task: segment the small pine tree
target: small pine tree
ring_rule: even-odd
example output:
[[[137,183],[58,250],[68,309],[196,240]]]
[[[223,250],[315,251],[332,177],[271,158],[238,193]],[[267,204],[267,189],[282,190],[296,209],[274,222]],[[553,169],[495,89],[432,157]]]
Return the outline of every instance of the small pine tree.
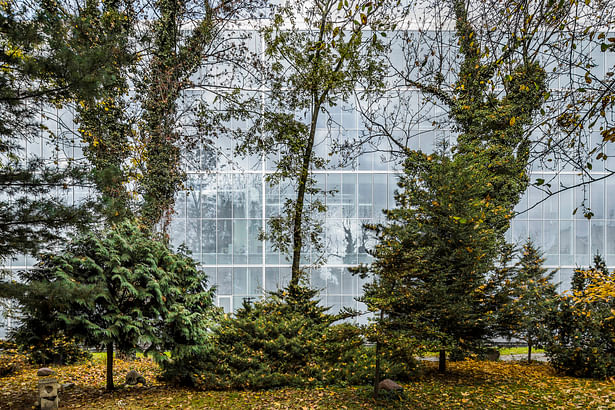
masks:
[[[488,278],[498,251],[498,235],[489,219],[503,216],[505,212],[501,207],[491,205],[489,198],[482,197],[484,182],[488,176],[484,167],[471,167],[453,160],[443,152],[428,155],[421,152],[410,152],[398,184],[399,190],[396,195],[397,208],[386,211],[387,225],[372,226],[379,239],[373,253],[375,260],[370,269],[376,274],[374,282],[366,285],[364,299],[372,311],[385,311],[380,322],[382,332],[401,330],[420,339],[424,345],[440,350],[440,370],[445,371],[446,350],[474,350],[492,335],[491,313],[493,309]]]
[[[517,314],[516,329],[515,336],[525,341],[528,345],[528,363],[531,359],[532,347],[536,345],[543,333],[542,328],[546,314],[550,311],[557,297],[556,286],[553,282],[553,277],[556,271],[550,271],[543,267],[544,259],[541,253],[529,238],[522,247],[520,258],[516,265],[514,283],[515,296],[513,302],[513,307]]]
[[[328,308],[321,306],[316,296],[318,292],[308,287],[290,284],[288,288],[272,292],[262,299],[253,303],[245,302],[233,317],[225,316],[212,330],[212,350],[199,352],[189,360],[195,365],[192,378],[183,380],[206,389],[252,389],[256,390],[286,386],[299,386],[323,383],[327,385],[353,383],[363,384],[370,380],[373,350],[365,346],[360,329],[350,324],[333,324],[337,320],[347,316],[343,313],[336,315],[327,313]],[[401,363],[398,356],[392,360],[387,357],[383,366],[388,374],[409,374],[408,363]],[[173,379],[173,374],[166,371],[165,375]]]
[[[213,330],[213,343],[214,349],[210,354],[200,357],[201,369],[193,382],[206,388],[219,389],[257,389],[301,385],[308,376],[310,365],[318,349],[318,345],[328,326],[334,321],[335,317],[326,313],[327,308],[318,305],[318,301],[313,299],[317,292],[305,287],[292,285],[288,288],[271,293],[269,296],[252,304],[244,301],[243,306],[236,312],[235,317],[225,317]]]

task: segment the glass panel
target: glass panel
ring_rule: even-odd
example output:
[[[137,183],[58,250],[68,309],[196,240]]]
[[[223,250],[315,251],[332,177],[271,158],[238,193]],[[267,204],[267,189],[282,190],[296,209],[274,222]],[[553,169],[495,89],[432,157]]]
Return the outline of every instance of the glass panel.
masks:
[[[538,220],[529,220],[529,236],[532,240],[535,246],[543,250],[544,252],[542,221]]]
[[[266,201],[266,217],[278,216],[280,212],[280,202],[279,187],[276,185],[272,187],[268,182],[265,185],[266,193],[265,191]]]
[[[528,219],[538,219],[542,218],[542,212],[543,204],[539,203],[543,198],[543,193],[535,187],[530,186],[528,190],[528,203],[529,207],[534,207],[528,211]],[[536,175],[532,175],[533,178]]]
[[[279,279],[279,269],[276,267],[265,267],[265,291],[274,291],[278,289]]]
[[[263,289],[263,269],[259,267],[250,267],[248,270],[249,279],[248,277],[248,294],[258,294],[262,293]]]
[[[342,269],[341,276],[342,284],[341,293],[349,295],[357,295],[357,278],[352,275],[347,269]]]
[[[606,179],[606,190],[607,212],[607,219],[615,219],[615,179],[612,177]],[[615,145],[615,144],[611,143],[608,145]],[[614,157],[615,159],[615,154]]]
[[[247,220],[235,219],[233,221],[233,264],[246,264],[247,262],[248,245],[247,242]]]
[[[232,220],[228,219],[220,219],[217,223],[217,243],[218,263],[223,264],[228,264],[232,263],[232,228],[233,230]]]
[[[352,220],[347,219],[343,221],[344,239],[344,244],[343,263],[346,264],[356,265],[358,263],[357,256],[357,243],[359,234],[358,231],[358,225],[357,220],[352,219]]]
[[[231,298],[229,297],[219,297],[218,300],[218,306],[222,308],[223,308],[224,313],[232,313],[231,304]]]
[[[229,189],[228,191],[218,191],[217,201],[218,205],[217,210],[217,218],[232,218],[232,193]]]
[[[560,197],[559,201],[560,207],[560,218],[573,218],[572,214],[575,208],[574,197],[574,189],[569,189],[562,192],[558,195]],[[565,187],[572,186],[573,182],[573,175],[560,175],[560,183]]]
[[[559,260],[558,258],[559,254],[559,224],[557,220],[550,220],[544,222],[544,237],[543,237],[545,257],[545,265],[559,265]]]
[[[342,307],[350,308],[351,309],[356,310],[357,308],[357,303],[354,297],[350,296],[343,296],[341,299]]]
[[[573,250],[573,237],[572,221],[568,220],[561,220],[559,225],[560,235],[560,263],[563,265],[571,265],[574,263]]]
[[[323,267],[319,267],[311,270],[311,287],[320,291],[326,292],[326,280],[328,273],[327,269]]]
[[[513,220],[512,225],[512,232],[513,230],[512,237],[513,241],[520,244],[524,243],[528,237],[528,222],[525,220]]]
[[[356,174],[343,174],[342,198],[341,196],[343,207],[343,218],[352,218],[356,217],[356,198],[357,178]]]
[[[191,218],[186,220],[186,246],[189,251],[192,252],[192,256],[197,262],[201,262],[201,228],[200,219],[193,219]]]
[[[254,175],[250,177],[250,183],[247,189],[248,195],[248,216],[251,218],[262,218],[262,208],[263,204],[262,195],[262,179],[261,175]]]
[[[575,220],[575,264],[582,266],[587,266],[589,259],[589,224],[587,220],[583,219],[584,220]]]
[[[328,274],[326,278],[327,284],[326,289],[327,287],[327,294],[331,295],[332,294],[341,294],[341,272],[342,268],[332,267],[328,267]]]
[[[261,229],[261,220],[260,219],[256,220],[249,220],[248,223],[248,263],[253,264],[259,264],[263,263],[262,258],[262,250],[263,242],[259,240],[259,236]]]
[[[607,236],[606,241],[606,245],[607,263],[610,265],[615,265],[615,220],[608,220],[606,227],[606,234]]]
[[[598,181],[590,185],[591,195],[591,201],[590,205],[592,213],[594,214],[592,218],[599,219],[603,219],[605,216],[604,207],[605,201],[604,194],[605,188],[604,181]]]
[[[180,191],[176,196],[174,207],[175,215],[174,213],[174,218],[184,218],[186,215],[186,191]]]
[[[335,219],[328,219],[326,226],[326,236],[327,234],[325,245],[328,257],[327,258],[328,263],[333,264],[340,264],[345,253],[344,234],[344,227],[342,219],[337,218]]]
[[[177,218],[173,218],[170,224],[170,235],[171,243],[173,247],[177,247],[185,243],[185,219]]]
[[[246,184],[246,180],[243,175],[233,175],[233,218],[247,218],[247,208],[246,203],[247,199]]]
[[[374,219],[379,220],[383,219],[382,210],[387,209],[387,197],[388,193],[387,188],[387,174],[373,174],[373,192],[374,214]]]
[[[544,215],[543,215],[545,219],[556,219],[560,216],[558,214],[559,208],[559,195],[552,195],[547,198],[543,204],[543,209]],[[555,179],[554,184],[556,180]]]
[[[604,241],[605,229],[605,225],[604,221],[598,221],[591,219],[591,254],[594,255],[598,252],[601,256],[605,254],[605,245]]]
[[[328,313],[333,314],[338,314],[341,308],[341,297],[336,295],[334,296],[327,296],[326,298],[326,302],[327,306],[330,306]]]
[[[217,278],[216,287],[217,285],[216,291],[218,295],[228,295],[232,294],[232,268],[228,267],[217,267]]]
[[[373,245],[372,233],[366,228],[366,224],[368,224],[372,221],[368,220],[360,220],[359,222],[358,233],[359,235],[357,243],[358,248],[357,248],[359,260],[359,263],[367,263],[371,262],[371,256],[366,252],[371,249],[372,249]]]
[[[291,274],[291,268],[289,267],[281,267],[279,271],[279,287],[282,288],[286,288],[288,285],[290,281],[292,275]]]
[[[233,267],[233,295],[244,295],[248,294],[247,273],[247,268]]]
[[[372,169],[374,154],[370,152],[366,153],[363,153],[359,156],[358,161],[358,169],[361,170],[372,170]]]
[[[186,196],[187,216],[190,218],[201,218],[201,187],[200,180],[196,178],[190,178],[187,183],[190,190],[186,191]]]
[[[361,218],[372,218],[372,174],[359,174],[358,177],[358,216]]]
[[[394,174],[389,174],[388,177],[388,193],[387,197],[388,201],[388,209],[392,209],[396,207],[395,197],[395,193],[398,189],[397,183],[398,181],[398,175]]]

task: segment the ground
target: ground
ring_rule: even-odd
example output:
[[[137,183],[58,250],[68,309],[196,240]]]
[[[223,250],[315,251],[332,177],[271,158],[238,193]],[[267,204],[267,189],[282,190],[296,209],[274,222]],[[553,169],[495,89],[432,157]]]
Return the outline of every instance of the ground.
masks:
[[[303,409],[320,408],[326,409],[395,408],[414,408],[418,409],[457,408],[495,409],[500,408],[552,408],[557,409],[584,408],[615,408],[615,379],[605,380],[576,379],[557,375],[548,365],[537,363],[533,364],[498,362],[477,362],[471,361],[451,363],[447,375],[437,374],[434,363],[426,363],[423,373],[410,383],[404,383],[405,398],[400,401],[383,400],[376,402],[371,397],[372,388],[368,386],[329,388],[285,389],[257,392],[221,392],[201,391],[167,386],[155,380],[159,370],[151,360],[143,358],[132,361],[116,360],[116,384],[121,384],[130,368],[141,372],[151,384],[146,387],[138,386],[122,388],[110,394],[105,391],[104,357],[95,357],[90,363],[80,365],[52,367],[61,382],[75,382],[77,387],[61,395],[61,408],[77,408],[100,409],[112,408],[141,409],[148,408],[181,409],[260,409],[283,408]],[[36,368],[26,368],[12,376],[0,378],[0,408],[29,409],[34,405],[37,379]]]

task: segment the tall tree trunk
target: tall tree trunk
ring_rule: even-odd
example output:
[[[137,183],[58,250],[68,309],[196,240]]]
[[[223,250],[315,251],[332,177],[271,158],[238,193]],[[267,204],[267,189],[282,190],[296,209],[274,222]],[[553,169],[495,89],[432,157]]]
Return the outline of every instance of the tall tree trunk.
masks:
[[[301,274],[300,269],[300,265],[301,253],[303,244],[302,239],[302,220],[305,198],[306,187],[308,179],[312,156],[315,136],[316,127],[320,104],[315,104],[310,125],[310,132],[306,147],[303,153],[301,172],[299,178],[297,190],[297,198],[295,204],[293,223],[293,252],[291,274],[291,288],[298,285]]]
[[[376,353],[375,351],[376,359],[375,367],[374,384],[374,399],[377,399],[379,394],[379,387],[381,375],[380,372],[380,353],[381,345],[380,340],[378,337],[376,340]],[[380,314],[380,322],[382,323],[384,315],[383,311],[381,309]]]
[[[444,350],[440,350],[439,353],[439,360],[438,371],[441,373],[445,373],[446,371],[446,351]]]
[[[106,386],[108,391],[114,390],[113,375],[113,357],[114,351],[112,342],[107,344],[107,359],[106,363],[107,367],[106,372],[107,379],[106,380]]]
[[[532,344],[531,341],[528,341],[528,354],[527,359],[529,364],[531,361]]]

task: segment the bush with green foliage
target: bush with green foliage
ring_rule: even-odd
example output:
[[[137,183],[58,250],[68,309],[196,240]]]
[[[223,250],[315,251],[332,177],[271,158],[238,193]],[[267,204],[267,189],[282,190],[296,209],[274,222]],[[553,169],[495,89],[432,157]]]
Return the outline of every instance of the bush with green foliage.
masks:
[[[209,351],[200,351],[187,361],[194,372],[191,379],[182,380],[205,389],[249,389],[254,390],[288,386],[299,386],[319,384],[333,385],[364,384],[372,381],[374,357],[373,348],[365,345],[361,329],[348,323],[333,324],[345,315],[327,314],[328,308],[322,307],[315,298],[317,291],[303,286],[291,286],[289,288],[270,293],[267,297],[253,303],[245,303],[233,317],[226,315],[214,329]],[[166,378],[177,380],[175,373],[167,368],[165,372]]]
[[[550,363],[558,370],[572,376],[603,378],[615,375],[615,293],[604,291],[610,287],[603,285],[615,282],[615,275],[607,270],[604,261],[600,256],[595,256],[594,265],[587,270],[576,269],[572,281],[572,292],[562,295],[546,319],[546,330],[542,336],[541,340]]]

